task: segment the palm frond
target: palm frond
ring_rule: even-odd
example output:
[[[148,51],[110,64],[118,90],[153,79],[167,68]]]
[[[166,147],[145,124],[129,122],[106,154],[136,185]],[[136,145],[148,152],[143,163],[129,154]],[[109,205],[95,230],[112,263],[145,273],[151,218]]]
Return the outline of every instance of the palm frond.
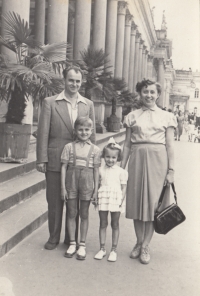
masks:
[[[8,40],[5,40],[1,35],[0,37],[0,45],[2,45],[14,52],[16,53],[16,47],[13,43]]]
[[[71,47],[65,42],[58,42],[60,43],[47,44],[49,45],[44,45],[40,47],[41,51],[40,55],[43,56],[46,61],[53,63],[58,63],[62,61],[65,61],[67,58],[68,51],[69,51]]]
[[[1,16],[4,20],[4,33],[5,39],[7,39],[10,43],[15,44],[16,47],[23,45],[21,44],[25,44],[29,47],[37,47],[41,45],[41,43],[40,42],[35,40],[33,36],[31,34],[31,30],[28,26],[28,22],[23,19],[21,19],[20,15],[15,13],[16,12],[9,12],[4,15]]]

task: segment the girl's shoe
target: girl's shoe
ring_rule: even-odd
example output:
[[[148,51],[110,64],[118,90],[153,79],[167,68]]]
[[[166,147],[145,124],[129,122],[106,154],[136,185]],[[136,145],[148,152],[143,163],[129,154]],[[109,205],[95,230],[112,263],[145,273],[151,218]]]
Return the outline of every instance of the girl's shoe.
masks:
[[[100,250],[94,257],[94,259],[101,260],[103,259],[104,256],[105,258],[106,254],[106,250],[100,249]]]
[[[76,255],[76,259],[81,260],[85,260],[86,256],[86,249],[85,245],[79,245],[79,248]]]
[[[133,259],[135,259],[139,257],[140,256],[142,244],[136,244],[130,254],[130,258]]]
[[[69,248],[67,250],[64,255],[64,256],[68,258],[72,258],[73,256],[76,252],[76,244],[70,244]]]
[[[143,247],[141,248],[140,261],[140,262],[144,264],[148,264],[150,261],[150,250],[148,246],[144,247],[143,249]]]
[[[111,262],[115,262],[117,259],[117,255],[116,251],[112,250],[109,255],[108,259],[107,260]]]

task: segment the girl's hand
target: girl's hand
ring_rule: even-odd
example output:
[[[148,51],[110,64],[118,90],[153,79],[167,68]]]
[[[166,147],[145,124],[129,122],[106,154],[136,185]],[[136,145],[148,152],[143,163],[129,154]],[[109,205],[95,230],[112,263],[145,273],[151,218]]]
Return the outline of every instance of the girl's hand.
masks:
[[[94,192],[92,197],[91,200],[92,203],[95,207],[96,208],[98,204],[98,193],[96,192]]]
[[[165,185],[170,186],[170,184],[174,183],[174,171],[170,170],[169,170],[166,177],[164,184],[164,186],[167,186]]]
[[[66,188],[61,188],[61,199],[66,202],[67,202],[68,196],[68,194]]]

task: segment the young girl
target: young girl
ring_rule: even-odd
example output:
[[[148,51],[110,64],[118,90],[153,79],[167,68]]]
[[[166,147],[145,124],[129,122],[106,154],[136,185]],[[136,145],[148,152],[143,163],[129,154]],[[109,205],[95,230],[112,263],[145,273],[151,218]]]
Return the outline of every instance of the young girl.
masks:
[[[65,253],[65,257],[72,258],[76,251],[75,231],[76,227],[77,205],[80,200],[80,216],[81,220],[80,229],[80,242],[76,258],[83,261],[86,257],[86,249],[85,244],[88,227],[88,214],[90,202],[92,200],[96,200],[97,196],[99,180],[99,168],[101,160],[100,157],[101,153],[99,148],[91,143],[90,138],[92,133],[93,123],[91,119],[86,117],[78,117],[74,124],[75,133],[77,140],[64,146],[61,158],[62,165],[61,170],[61,196],[62,200],[67,201],[67,208],[68,214],[67,219],[67,223],[70,240],[70,245]]]
[[[108,212],[111,211],[112,242],[112,248],[107,261],[113,262],[117,260],[117,247],[119,235],[119,220],[123,202],[125,197],[127,180],[128,178],[128,172],[117,165],[117,161],[121,161],[121,155],[122,153],[120,145],[117,144],[113,138],[111,138],[106,146],[103,150],[102,157],[105,161],[105,165],[100,168],[100,187],[98,191],[98,205],[100,221],[99,235],[100,243],[100,251],[96,254],[94,258],[100,260],[106,255],[105,245],[106,237],[106,230],[108,223]]]

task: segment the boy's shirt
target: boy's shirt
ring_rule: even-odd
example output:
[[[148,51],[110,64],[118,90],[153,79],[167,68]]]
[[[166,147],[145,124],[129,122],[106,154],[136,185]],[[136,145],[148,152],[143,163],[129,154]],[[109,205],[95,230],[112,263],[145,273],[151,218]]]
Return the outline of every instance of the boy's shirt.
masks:
[[[76,165],[85,167],[86,165],[86,160],[91,147],[91,145],[93,145],[93,151],[90,157],[89,162],[89,168],[99,167],[101,164],[101,150],[89,140],[85,142],[84,143],[78,140],[76,140],[72,143],[66,144],[61,155],[61,163],[65,163],[68,162],[69,164],[73,164],[74,160],[74,158],[73,143],[75,144],[76,156]]]

